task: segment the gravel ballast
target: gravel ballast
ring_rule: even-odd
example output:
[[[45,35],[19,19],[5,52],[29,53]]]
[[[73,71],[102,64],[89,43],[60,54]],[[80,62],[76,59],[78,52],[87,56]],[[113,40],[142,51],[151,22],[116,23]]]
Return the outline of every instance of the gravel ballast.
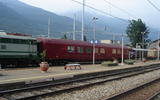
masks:
[[[119,80],[108,82],[101,84],[90,87],[83,89],[75,91],[67,92],[69,93],[64,93],[57,95],[53,95],[52,97],[38,98],[38,100],[97,100],[107,96],[111,96],[117,93],[122,92],[129,89],[133,88],[139,85],[150,81],[156,79],[160,77],[160,70],[157,70],[155,71],[143,74],[137,76],[129,77],[131,78],[126,78]]]

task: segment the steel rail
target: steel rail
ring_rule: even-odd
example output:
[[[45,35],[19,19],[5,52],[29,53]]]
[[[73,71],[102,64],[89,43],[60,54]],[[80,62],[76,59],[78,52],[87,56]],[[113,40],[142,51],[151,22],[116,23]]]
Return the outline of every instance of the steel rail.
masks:
[[[124,78],[133,76],[145,73],[155,70],[157,70],[157,67],[156,69],[145,71],[137,72],[133,74],[121,76],[115,78],[103,80],[103,81],[96,82],[83,85],[75,86],[67,88],[54,91],[52,91],[47,93],[43,93],[38,95],[36,95],[25,97],[14,99],[17,100],[32,100],[33,98],[33,100],[38,97],[41,97],[55,94],[60,93],[67,92],[68,91],[80,89],[91,86],[99,84],[110,81],[118,80]]]
[[[119,72],[116,71],[116,72],[108,74],[95,76],[90,76],[82,78],[76,79],[67,80],[62,82],[55,83],[51,83],[42,85],[39,85],[27,87],[15,89],[8,90],[0,91],[0,96],[7,93],[11,93],[24,91],[33,89],[42,88],[48,87],[51,86],[55,86],[59,85],[72,83],[75,82],[83,81],[91,79],[100,78],[110,76],[118,75],[126,73],[134,72],[135,71],[140,71],[144,69],[140,68],[137,68],[139,69],[130,69]]]
[[[158,96],[159,94],[160,96],[160,91],[159,91],[147,99],[145,100],[154,100],[154,98]]]
[[[136,71],[140,71],[138,72],[130,71],[132,70],[122,72],[109,74],[107,75],[103,75],[97,76],[78,79],[73,80],[69,81],[62,82],[54,84],[50,84],[37,86],[24,88],[20,89],[9,90],[5,91],[1,91],[0,94],[1,95],[7,94],[8,93],[19,92],[23,91],[36,89],[39,88],[43,88],[51,86],[55,86],[60,85],[67,84],[80,81],[83,81],[96,78],[100,78],[110,76],[120,75],[125,73],[125,74],[127,73],[134,72],[134,73],[129,75],[123,75],[116,78],[110,79],[106,79],[106,80],[93,83],[83,85],[74,87],[70,87],[66,89],[59,90],[53,91],[47,93],[43,93],[41,94],[28,97],[17,98],[16,100],[31,100],[35,98],[44,96],[54,94],[61,93],[66,91],[75,90],[73,89],[78,89],[94,85],[110,81],[117,80],[123,78],[129,77],[141,74],[153,71],[159,69],[160,69],[159,67],[156,68],[152,67],[150,68],[154,68],[149,70],[149,67],[148,70],[140,70],[140,69]]]
[[[106,97],[102,98],[104,99],[99,99],[102,100],[117,100],[122,97],[126,97],[125,96],[130,94],[133,93],[133,92],[143,88],[146,86],[148,86],[153,83],[159,81],[160,81],[160,78],[156,79],[155,79],[151,81],[138,86],[134,88],[128,90],[120,93],[118,94],[113,95],[109,97],[104,98]],[[149,98],[149,100],[150,100],[150,99]]]
[[[53,95],[66,92],[73,90],[76,90],[81,89],[87,87],[89,87],[95,85],[100,84],[111,81],[118,80],[124,78],[135,76],[141,74],[142,74],[153,71],[155,70],[149,70],[151,71],[147,71],[139,72],[133,74],[121,76],[114,78],[101,81],[93,83],[85,84],[86,85],[81,85],[73,87],[70,87],[66,89],[64,89],[53,91],[50,92],[37,95],[26,97],[22,98],[24,97],[20,98],[14,100],[35,100],[35,98],[47,96],[51,95],[55,94]],[[154,69],[156,70],[158,69]],[[112,100],[114,100],[113,98]]]
[[[27,87],[15,89],[7,90],[0,91],[0,96],[4,94],[9,93],[18,92],[26,90],[40,88],[44,88],[50,86],[54,86],[64,84],[68,84],[74,82],[82,81],[91,79],[104,77],[117,75],[120,74],[126,73],[129,72],[127,73],[131,72],[143,70],[144,68],[140,67],[136,67],[138,68],[133,68],[121,70],[118,70],[112,73],[102,75],[94,76],[90,76],[82,78],[77,79],[73,79],[61,82],[55,83],[46,84],[42,85],[39,85]],[[151,67],[146,67],[145,69],[148,69],[154,67],[152,68],[156,68],[153,66]]]

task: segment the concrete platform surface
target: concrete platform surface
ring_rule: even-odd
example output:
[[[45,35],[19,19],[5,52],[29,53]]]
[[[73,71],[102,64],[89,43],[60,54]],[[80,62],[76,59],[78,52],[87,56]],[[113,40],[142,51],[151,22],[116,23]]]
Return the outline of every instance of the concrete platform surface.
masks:
[[[81,65],[82,69],[80,70],[64,70],[64,66],[60,66],[56,67],[57,66],[51,67],[49,68],[48,72],[44,73],[40,71],[39,67],[35,68],[25,68],[9,69],[4,69],[0,70],[0,84],[12,83],[19,82],[25,82],[33,80],[46,80],[51,78],[58,79],[70,77],[73,77],[75,75],[89,73],[105,71],[120,69],[123,69],[133,67],[144,66],[154,64],[160,63],[159,61],[149,61],[147,62],[138,62],[133,65],[122,65],[109,67],[101,66],[100,64],[92,65]]]

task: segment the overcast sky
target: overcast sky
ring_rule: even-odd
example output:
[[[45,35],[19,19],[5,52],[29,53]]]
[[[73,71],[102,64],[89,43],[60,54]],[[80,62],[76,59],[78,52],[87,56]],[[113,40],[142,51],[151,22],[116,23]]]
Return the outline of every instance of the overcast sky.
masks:
[[[159,12],[148,3],[147,0],[106,0],[108,1],[114,5],[122,9],[123,9],[128,12],[134,16],[138,18],[141,18],[147,24],[156,28],[159,28],[160,30],[160,25],[159,20],[160,16],[160,12]],[[72,12],[74,13],[75,12],[82,9],[82,6],[76,3],[71,0],[19,0],[23,2],[24,2],[33,6],[39,7],[49,11],[54,12],[61,15],[64,15],[65,13]],[[94,7],[101,10],[111,14],[115,16],[127,19],[129,19],[133,18],[133,17],[115,8],[109,4],[107,3],[103,0],[86,0],[86,4]],[[160,0],[151,0],[156,6],[160,8]],[[86,11],[91,11],[91,9],[87,8],[86,7]],[[76,0],[81,2],[83,1],[81,0]]]

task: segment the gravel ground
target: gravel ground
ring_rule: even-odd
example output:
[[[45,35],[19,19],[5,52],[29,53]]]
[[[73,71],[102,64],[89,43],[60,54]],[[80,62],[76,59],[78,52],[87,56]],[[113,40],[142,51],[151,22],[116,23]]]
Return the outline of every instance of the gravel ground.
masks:
[[[156,82],[148,86],[144,87],[144,88],[139,90],[135,92],[125,96],[126,97],[122,97],[114,100],[146,100],[152,96],[157,92],[160,91],[160,81],[158,82]]]
[[[107,79],[107,80],[119,77],[117,76],[109,76],[111,77],[106,77],[94,79],[84,81],[80,82],[76,82],[64,85],[55,86],[51,87],[47,87],[44,89],[43,87],[42,89],[40,88],[32,91],[28,91],[17,93],[16,92],[10,95],[6,94],[6,95],[3,96],[11,99],[16,98],[18,97],[19,98],[30,96],[36,95],[44,93],[46,93],[61,89],[65,89],[70,87],[82,85],[93,83],[103,81]],[[129,74],[125,74],[123,75],[127,75]]]
[[[38,98],[38,100],[95,100],[108,96],[110,96],[117,93],[121,92],[125,90],[127,90],[148,81],[153,80],[160,77],[160,70],[157,70],[157,71],[146,73],[141,75],[135,76],[131,78],[127,78],[115,81],[103,83],[103,84],[98,85],[86,88],[87,89],[76,90],[78,91],[72,91],[68,93],[58,94],[60,95],[55,95],[51,97],[42,98]]]

